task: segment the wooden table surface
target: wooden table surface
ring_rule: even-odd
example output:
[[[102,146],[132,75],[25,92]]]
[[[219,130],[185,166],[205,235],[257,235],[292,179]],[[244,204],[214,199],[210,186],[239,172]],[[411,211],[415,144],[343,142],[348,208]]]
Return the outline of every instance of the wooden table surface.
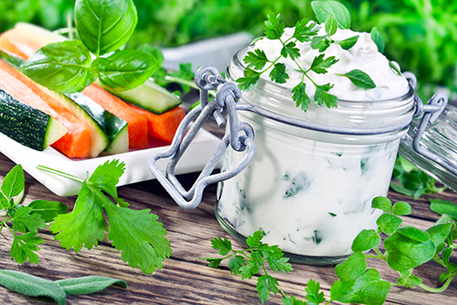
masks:
[[[225,263],[218,269],[211,268],[198,257],[218,255],[211,246],[210,239],[220,236],[229,238],[229,236],[219,225],[214,215],[215,185],[207,187],[201,204],[196,210],[186,211],[178,207],[162,187],[156,180],[152,180],[118,188],[119,196],[131,204],[131,209],[151,209],[159,218],[166,228],[173,252],[170,258],[165,260],[163,267],[152,275],[145,275],[138,269],[133,269],[123,262],[118,251],[106,240],[90,251],[83,249],[77,253],[63,249],[47,229],[38,232],[44,240],[39,251],[40,261],[39,265],[27,263],[21,265],[14,262],[9,253],[12,236],[4,229],[0,238],[0,268],[20,271],[53,280],[90,275],[108,276],[125,280],[128,285],[128,289],[112,286],[99,293],[67,297],[67,304],[225,304],[260,304],[256,289],[256,278],[241,281],[240,277],[231,275]],[[323,267],[293,264],[294,271],[286,274],[273,273],[279,279],[280,287],[286,292],[304,300],[304,285],[310,278],[319,281],[328,298],[330,285],[337,280],[333,266]],[[457,280],[442,294],[426,293],[418,288],[413,289],[392,288],[387,298],[386,304],[457,304]],[[457,194],[449,191],[437,195],[423,196],[417,201],[390,191],[389,198],[393,201],[407,201],[413,206],[413,215],[404,218],[404,223],[425,229],[431,226],[439,217],[429,210],[428,198],[439,198],[457,203]],[[51,192],[26,173],[26,203],[38,199],[60,201],[72,209],[76,197],[59,197]],[[0,286],[0,304],[49,304],[49,301],[26,297]],[[416,274],[425,279],[424,283],[434,287],[439,286],[438,277],[445,270],[436,263],[430,262],[416,270]],[[392,282],[396,280],[396,274],[388,269],[384,263],[377,260],[369,261],[369,266],[374,267],[380,271],[382,277]],[[0,183],[6,174],[15,164],[0,153]],[[197,178],[196,174],[186,174],[178,177],[184,185],[189,185]],[[273,295],[266,304],[282,304],[280,295]],[[457,262],[457,256],[453,254],[452,261]]]

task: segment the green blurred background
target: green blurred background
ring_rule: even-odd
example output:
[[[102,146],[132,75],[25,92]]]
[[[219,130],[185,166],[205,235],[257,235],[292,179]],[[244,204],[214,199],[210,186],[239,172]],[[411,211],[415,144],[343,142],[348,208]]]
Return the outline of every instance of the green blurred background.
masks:
[[[350,10],[352,18],[352,29],[359,31],[370,31],[373,26],[377,27],[383,35],[386,42],[386,56],[400,64],[403,71],[412,71],[419,79],[419,95],[426,100],[437,87],[446,87],[455,101],[457,94],[457,2],[452,0],[382,0],[368,1],[356,0],[354,1],[340,1]],[[145,43],[160,47],[171,47],[207,38],[246,30],[256,36],[262,35],[263,23],[267,15],[280,13],[287,26],[291,26],[300,19],[307,16],[313,17],[309,0],[193,0],[133,0],[138,10],[139,22],[135,33],[129,43],[130,48]],[[67,15],[72,13],[75,0],[0,0],[0,31],[6,30],[19,21],[32,22],[52,30],[67,26]]]

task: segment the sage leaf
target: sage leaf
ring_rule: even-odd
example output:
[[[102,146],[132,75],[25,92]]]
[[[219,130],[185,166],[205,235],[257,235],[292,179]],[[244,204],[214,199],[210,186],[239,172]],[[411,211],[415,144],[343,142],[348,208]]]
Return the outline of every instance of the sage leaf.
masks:
[[[10,170],[5,177],[1,186],[1,191],[6,198],[7,199],[17,196],[23,191],[24,187],[25,180],[23,171],[22,167],[19,163]]]
[[[59,280],[55,282],[64,290],[67,295],[71,295],[86,294],[97,292],[102,290],[112,285],[118,285],[124,288],[127,288],[127,284],[124,280],[109,278],[111,277],[97,276],[84,276],[86,277],[73,278],[69,279]]]
[[[377,87],[369,75],[362,71],[358,69],[355,69],[345,74],[337,74],[337,75],[346,77],[355,85],[360,88],[365,89],[372,89]]]
[[[41,216],[45,222],[51,222],[57,215],[66,213],[68,211],[68,207],[65,205],[59,202],[50,201],[42,200],[34,200],[27,206],[32,209],[31,213],[33,214],[37,214],[41,215]]]
[[[359,35],[357,35],[337,42],[344,50],[348,50],[352,48],[357,42],[359,37]]]
[[[350,29],[351,21],[350,13],[344,5],[336,1],[314,1],[310,3],[319,23],[324,23],[330,15],[334,15],[337,21],[338,27],[342,29]]]
[[[90,52],[87,49],[79,40],[74,40],[48,44],[37,51],[24,63],[22,72],[35,81],[52,90],[63,93],[71,93],[78,92],[95,81],[96,77],[95,71],[91,66],[92,61]]]
[[[83,43],[91,52],[97,56],[103,55],[116,50],[128,41],[136,26],[138,20],[135,6],[132,0],[101,0],[97,1],[85,0],[77,0],[75,4],[75,21],[78,34]]]
[[[128,90],[132,89],[142,84],[151,77],[157,67],[157,61],[154,57],[145,52],[137,50],[124,50],[120,51],[116,51],[107,58],[98,58],[94,60],[92,66],[97,72],[100,82],[114,92]]]
[[[377,28],[375,27],[373,27],[371,33],[371,38],[373,41],[377,46],[379,52],[382,53],[384,52],[385,46],[385,42],[381,34]]]
[[[64,305],[66,302],[66,295],[64,290],[55,282],[31,275],[16,271],[10,270],[0,270],[0,285],[22,294],[33,297],[44,296],[49,297],[57,301],[60,305]]]

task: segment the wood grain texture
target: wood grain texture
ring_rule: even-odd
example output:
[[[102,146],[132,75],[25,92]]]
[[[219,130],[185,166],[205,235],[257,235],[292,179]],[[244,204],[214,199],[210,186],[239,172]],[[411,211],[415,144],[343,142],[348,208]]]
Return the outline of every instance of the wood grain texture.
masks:
[[[233,304],[261,304],[258,298],[256,288],[256,279],[241,281],[239,277],[232,276],[224,263],[219,270],[210,268],[199,258],[203,256],[217,256],[216,251],[211,248],[210,239],[219,236],[230,238],[214,217],[215,186],[209,186],[205,192],[202,205],[193,211],[184,211],[175,204],[157,181],[148,181],[118,188],[119,196],[128,201],[133,209],[151,209],[153,213],[157,214],[167,230],[173,253],[164,263],[163,269],[157,271],[152,275],[144,275],[140,270],[131,268],[123,262],[118,251],[106,240],[97,247],[89,251],[84,249],[77,253],[63,249],[48,230],[41,230],[40,235],[44,240],[39,253],[40,261],[38,265],[27,263],[19,265],[10,258],[9,251],[12,237],[5,229],[0,239],[0,268],[16,270],[53,280],[90,275],[102,275],[125,280],[129,285],[127,289],[114,286],[96,294],[67,297],[68,304]],[[325,293],[328,297],[330,285],[337,280],[333,266],[323,267],[293,264],[294,272],[274,275],[279,279],[281,288],[288,294],[292,294],[298,298],[304,298],[304,285],[310,278],[320,282]],[[419,289],[409,289],[393,288],[385,304],[425,305],[440,304],[455,304],[457,295],[457,282],[454,282],[444,293],[438,294],[425,293]],[[425,229],[431,226],[439,216],[429,211],[428,198],[439,198],[457,202],[457,194],[449,191],[438,195],[425,196],[416,201],[395,193],[388,193],[392,201],[408,201],[413,207],[413,215],[404,218],[405,223]],[[43,199],[60,201],[72,208],[76,197],[58,197],[52,193],[26,173],[26,203],[35,199]],[[49,304],[49,300],[26,297],[0,286],[0,304]],[[438,264],[430,262],[418,269],[416,273],[425,279],[425,283],[432,286],[439,286],[438,275],[444,271]],[[368,265],[381,271],[381,277],[394,282],[396,274],[388,269],[383,262],[372,260]],[[0,181],[15,164],[0,153]],[[189,185],[197,178],[196,173],[178,176],[184,185]],[[266,304],[283,304],[279,296],[273,296]],[[455,254],[450,260],[457,262]]]

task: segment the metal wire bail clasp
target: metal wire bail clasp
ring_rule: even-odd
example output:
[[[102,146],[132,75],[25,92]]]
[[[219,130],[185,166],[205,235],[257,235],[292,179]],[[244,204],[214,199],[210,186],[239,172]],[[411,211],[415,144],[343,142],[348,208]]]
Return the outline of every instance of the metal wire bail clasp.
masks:
[[[251,161],[255,153],[254,134],[252,127],[248,124],[243,122],[239,123],[236,110],[236,101],[241,98],[241,91],[235,84],[226,82],[215,67],[205,65],[198,69],[195,75],[195,83],[200,89],[200,105],[189,112],[181,123],[168,150],[154,155],[149,159],[149,168],[153,174],[179,206],[187,210],[196,208],[201,201],[204,189],[208,185],[232,178],[244,169]],[[208,117],[213,116],[219,126],[224,128],[226,124],[223,113],[227,112],[229,125],[218,147],[192,186],[188,191],[184,189],[174,174],[176,165]],[[211,174],[229,145],[236,151],[247,151],[240,162],[230,170],[215,174]],[[163,158],[170,158],[164,175],[157,166],[157,161]],[[208,91],[217,89],[216,98],[209,102]]]

